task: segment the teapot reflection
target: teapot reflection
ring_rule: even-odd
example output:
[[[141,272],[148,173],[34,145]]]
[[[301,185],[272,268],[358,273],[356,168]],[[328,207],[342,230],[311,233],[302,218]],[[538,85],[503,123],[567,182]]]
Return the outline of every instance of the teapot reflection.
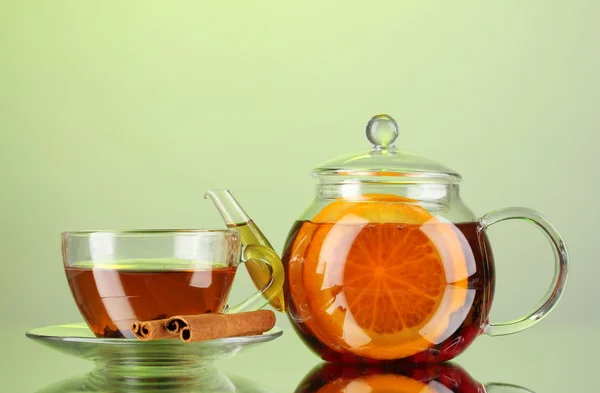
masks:
[[[169,378],[158,378],[150,376],[128,376],[108,375],[98,368],[87,374],[66,379],[46,387],[35,393],[81,393],[85,392],[110,393],[138,393],[149,392],[176,393],[274,393],[274,391],[261,385],[254,381],[234,375],[227,375],[209,366],[201,376],[196,375],[195,378],[190,378],[174,376]]]
[[[410,365],[390,367],[363,367],[329,363],[324,363],[311,370],[300,383],[294,393],[533,393],[532,391],[520,386],[503,383],[481,383],[475,380],[460,366],[450,363],[432,364],[424,366],[414,366]]]

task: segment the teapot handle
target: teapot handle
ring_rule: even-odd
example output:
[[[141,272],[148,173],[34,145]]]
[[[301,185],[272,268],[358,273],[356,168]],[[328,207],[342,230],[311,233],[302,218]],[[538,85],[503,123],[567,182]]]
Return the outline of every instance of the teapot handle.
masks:
[[[539,213],[531,209],[520,207],[511,207],[493,211],[483,216],[480,221],[483,230],[496,223],[506,220],[519,219],[536,225],[546,236],[549,240],[554,252],[554,266],[555,270],[553,279],[551,284],[543,299],[537,305],[535,311],[517,320],[500,323],[490,323],[483,332],[490,336],[498,336],[516,333],[531,327],[543,319],[557,304],[561,297],[567,282],[569,259],[564,240],[554,225],[547,219]]]

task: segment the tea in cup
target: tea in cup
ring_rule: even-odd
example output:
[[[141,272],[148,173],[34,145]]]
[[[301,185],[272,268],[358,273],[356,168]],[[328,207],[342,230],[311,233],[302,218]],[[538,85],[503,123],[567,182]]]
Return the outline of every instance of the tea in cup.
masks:
[[[62,240],[63,262],[69,286],[78,308],[89,327],[97,337],[112,338],[134,338],[130,328],[131,323],[138,320],[145,321],[169,318],[178,315],[194,315],[208,313],[230,313],[257,310],[266,306],[273,296],[279,295],[283,284],[283,270],[277,254],[268,247],[254,244],[243,246],[238,231],[234,229],[211,230],[88,231],[63,233]],[[239,263],[250,259],[268,264],[271,277],[264,287],[239,305],[226,308],[227,302]]]

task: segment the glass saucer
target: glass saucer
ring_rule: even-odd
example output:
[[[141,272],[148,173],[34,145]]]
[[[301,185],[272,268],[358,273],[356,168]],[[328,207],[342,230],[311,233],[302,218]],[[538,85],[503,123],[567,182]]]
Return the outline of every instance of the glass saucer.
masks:
[[[97,366],[96,370],[105,377],[114,380],[135,378],[143,383],[144,378],[156,382],[162,379],[168,380],[178,376],[182,382],[193,381],[205,375],[215,361],[232,357],[244,350],[280,337],[284,333],[277,326],[261,335],[227,338],[199,342],[187,343],[177,339],[149,341],[121,338],[97,338],[85,323],[73,323],[32,329],[25,333],[27,337],[60,352],[94,362]]]

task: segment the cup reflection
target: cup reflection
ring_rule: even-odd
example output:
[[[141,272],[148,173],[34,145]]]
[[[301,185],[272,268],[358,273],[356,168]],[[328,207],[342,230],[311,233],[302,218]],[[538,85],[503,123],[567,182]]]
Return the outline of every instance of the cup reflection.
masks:
[[[461,367],[452,363],[431,364],[421,366],[365,367],[328,363],[323,363],[310,371],[296,388],[295,393],[533,393],[532,391],[520,386],[502,383],[482,383],[475,380]]]

